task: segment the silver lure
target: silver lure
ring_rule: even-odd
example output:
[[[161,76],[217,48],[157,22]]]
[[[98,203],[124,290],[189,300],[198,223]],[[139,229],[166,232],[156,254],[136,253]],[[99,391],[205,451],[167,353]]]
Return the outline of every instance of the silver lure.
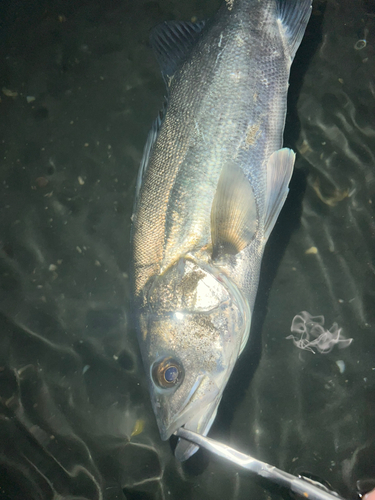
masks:
[[[286,198],[295,160],[294,153],[282,145],[290,67],[311,13],[311,0],[227,0],[208,27],[201,23],[164,23],[153,32],[152,41],[168,88],[168,98],[163,117],[157,120],[149,135],[138,178],[132,230],[135,302],[138,314],[138,336],[153,406],[162,439],[166,440],[180,427],[206,435],[212,425],[223,392],[237,359],[248,339],[263,250]],[[193,444],[181,439],[174,453],[180,461],[189,458],[198,448]]]

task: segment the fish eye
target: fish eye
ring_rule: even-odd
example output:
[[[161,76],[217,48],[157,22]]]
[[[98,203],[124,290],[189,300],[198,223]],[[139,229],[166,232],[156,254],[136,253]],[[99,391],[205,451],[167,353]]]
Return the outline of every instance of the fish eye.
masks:
[[[174,387],[182,381],[184,373],[183,369],[180,363],[171,357],[167,357],[162,359],[155,362],[152,368],[152,377],[156,385],[157,385],[161,388],[169,388]]]

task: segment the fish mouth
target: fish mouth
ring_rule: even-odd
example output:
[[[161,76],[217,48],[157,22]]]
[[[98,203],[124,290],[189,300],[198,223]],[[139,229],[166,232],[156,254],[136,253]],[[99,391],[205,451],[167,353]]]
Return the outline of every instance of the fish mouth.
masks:
[[[168,440],[181,426],[187,429],[203,435],[207,434],[216,416],[218,406],[221,399],[221,393],[217,385],[206,376],[197,380],[181,408],[169,421],[168,425],[165,425],[165,420],[161,418],[157,418],[160,434],[162,440]],[[185,461],[198,450],[198,446],[181,438],[179,438],[175,451],[176,458],[181,461]]]
[[[184,428],[201,434],[205,437],[209,431],[216,416],[219,403],[220,403],[221,397],[219,397],[206,407],[204,412],[200,415],[196,415],[184,424]],[[179,438],[175,451],[175,457],[181,462],[186,460],[192,456],[200,447],[182,438]]]

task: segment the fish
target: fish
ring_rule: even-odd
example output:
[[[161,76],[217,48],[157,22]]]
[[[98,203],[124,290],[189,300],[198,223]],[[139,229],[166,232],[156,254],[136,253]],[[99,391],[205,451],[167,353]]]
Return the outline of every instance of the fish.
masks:
[[[264,248],[287,196],[296,154],[290,149],[282,147],[287,104],[288,83],[291,65],[304,34],[311,12],[311,0],[226,0],[209,22],[164,22],[153,30],[150,40],[161,68],[167,91],[163,110],[155,120],[147,139],[137,179],[131,234],[134,307],[137,318],[137,334],[153,407],[162,440],[167,440],[180,426],[206,436],[214,420],[223,392],[238,358],[248,341]],[[174,452],[179,461],[187,460],[199,447],[180,438]]]

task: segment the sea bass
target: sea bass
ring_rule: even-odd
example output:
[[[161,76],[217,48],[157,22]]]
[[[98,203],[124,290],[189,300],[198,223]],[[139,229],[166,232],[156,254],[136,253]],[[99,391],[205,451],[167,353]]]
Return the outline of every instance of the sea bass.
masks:
[[[164,112],[156,121],[148,137],[138,177],[132,229],[134,292],[138,321],[138,335],[144,365],[149,382],[152,403],[162,439],[166,440],[181,426],[206,435],[215,417],[224,389],[236,362],[248,339],[264,248],[286,198],[296,155],[282,145],[290,67],[311,14],[311,0],[227,0],[210,24],[167,22],[155,29],[151,37],[167,86],[167,97]],[[189,458],[198,448],[193,444],[180,439],[174,453],[180,461]]]

